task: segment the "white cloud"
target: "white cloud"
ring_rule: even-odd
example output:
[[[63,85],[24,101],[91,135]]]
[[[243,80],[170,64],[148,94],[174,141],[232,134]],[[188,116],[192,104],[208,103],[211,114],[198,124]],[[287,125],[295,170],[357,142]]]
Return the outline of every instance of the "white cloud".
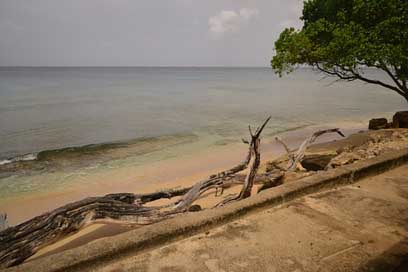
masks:
[[[237,31],[240,27],[249,22],[252,18],[256,17],[260,12],[256,9],[251,9],[243,8],[238,11],[222,11],[217,15],[209,18],[208,23],[210,32],[217,35],[221,35],[227,32],[233,31]]]

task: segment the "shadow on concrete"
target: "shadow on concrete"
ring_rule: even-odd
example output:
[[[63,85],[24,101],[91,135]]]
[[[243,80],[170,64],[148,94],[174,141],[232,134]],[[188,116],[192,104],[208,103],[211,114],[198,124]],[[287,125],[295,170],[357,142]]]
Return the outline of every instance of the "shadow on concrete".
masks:
[[[375,258],[370,260],[362,265],[358,270],[359,271],[364,272],[368,271],[373,272],[408,272],[408,237],[385,252],[381,255]]]

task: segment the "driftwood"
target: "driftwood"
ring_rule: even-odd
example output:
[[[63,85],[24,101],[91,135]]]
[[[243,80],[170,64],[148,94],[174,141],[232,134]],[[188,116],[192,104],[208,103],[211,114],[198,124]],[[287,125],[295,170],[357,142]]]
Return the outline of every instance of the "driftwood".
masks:
[[[34,254],[41,248],[53,242],[66,235],[74,232],[93,222],[102,219],[110,219],[124,221],[137,224],[148,224],[158,220],[159,216],[158,212],[154,209],[135,204],[129,203],[131,198],[126,195],[114,199],[108,196],[87,198],[83,200],[66,205],[48,213],[36,217],[28,221],[14,227],[9,228],[0,233],[0,261],[1,267],[6,267],[18,264]]]
[[[318,137],[324,134],[331,133],[336,133],[343,137],[345,137],[345,135],[341,132],[339,128],[333,128],[335,129],[320,130],[314,133],[301,144],[301,145],[295,152],[291,152],[287,145],[283,142],[280,138],[276,137],[276,141],[283,145],[288,155],[289,160],[287,166],[285,170],[290,171],[300,170],[304,170],[301,164],[302,161],[305,155],[306,150],[311,144],[315,142]]]
[[[4,213],[0,213],[0,231],[1,231],[7,228],[8,226],[7,215],[6,213],[2,214]]]
[[[250,168],[248,173],[245,179],[244,184],[239,194],[226,199],[216,205],[216,207],[224,205],[233,201],[241,200],[246,198],[250,196],[254,183],[255,177],[257,173],[260,163],[260,135],[267,123],[271,117],[269,117],[260,128],[259,126],[254,134],[250,126],[249,127],[249,131],[252,141],[248,142],[250,146],[248,155]]]
[[[211,176],[206,180],[199,182],[190,188],[175,189],[148,194],[140,195],[129,193],[110,194],[100,197],[92,197],[76,202],[68,204],[50,212],[41,215],[16,226],[10,227],[0,232],[0,268],[16,265],[21,263],[46,245],[50,244],[67,235],[73,233],[94,222],[110,220],[130,224],[142,225],[154,223],[187,211],[201,195],[211,189],[223,188],[234,183],[243,183],[241,192],[233,198],[221,202],[219,206],[229,202],[249,197],[252,189],[260,162],[260,136],[270,117],[253,134],[250,128],[251,141],[249,143],[248,153],[244,161],[238,165],[230,169]],[[180,195],[179,200],[169,205],[157,207],[144,206],[144,204],[163,198],[172,198]],[[250,168],[243,182],[237,179],[237,173],[248,168]]]
[[[297,150],[291,151],[283,141],[277,138],[278,142],[282,143],[290,159],[286,168],[276,166],[276,170],[260,175],[256,175],[260,164],[260,136],[270,117],[254,132],[249,126],[250,141],[242,140],[249,145],[248,152],[243,162],[228,170],[212,175],[207,179],[199,182],[191,187],[166,190],[147,194],[120,193],[107,195],[100,197],[94,197],[71,203],[50,212],[43,214],[16,226],[10,227],[0,232],[0,267],[7,267],[19,264],[34,254],[43,247],[56,241],[60,238],[75,232],[92,223],[99,221],[113,221],[128,224],[142,225],[154,223],[177,215],[177,214],[202,209],[192,204],[207,191],[215,189],[217,195],[220,188],[222,194],[224,189],[236,184],[242,184],[242,188],[239,194],[227,197],[214,207],[222,206],[231,202],[241,200],[250,196],[254,183],[259,183],[263,184],[258,190],[258,192],[281,184],[286,171],[301,169],[301,163],[307,148],[322,134],[335,132],[344,137],[339,129],[333,129],[317,131],[304,141]],[[145,206],[145,204],[164,198],[171,199],[178,196],[178,200],[164,206]],[[238,173],[248,168],[248,173],[244,176]]]

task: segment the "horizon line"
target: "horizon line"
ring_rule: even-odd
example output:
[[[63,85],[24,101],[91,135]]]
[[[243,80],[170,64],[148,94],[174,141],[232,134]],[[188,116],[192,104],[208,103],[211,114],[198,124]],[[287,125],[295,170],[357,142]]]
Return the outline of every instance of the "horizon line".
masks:
[[[106,68],[162,68],[272,68],[269,66],[242,66],[244,65],[234,66],[212,65],[205,66],[197,65],[199,66],[189,65],[146,65],[103,65],[99,66],[95,65],[0,65],[0,68]]]

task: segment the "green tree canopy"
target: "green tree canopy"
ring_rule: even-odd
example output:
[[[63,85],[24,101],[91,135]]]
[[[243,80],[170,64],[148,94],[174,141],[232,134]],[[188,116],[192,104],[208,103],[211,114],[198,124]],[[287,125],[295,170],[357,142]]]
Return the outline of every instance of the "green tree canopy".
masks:
[[[305,24],[299,31],[289,27],[283,31],[275,44],[276,53],[271,62],[272,67],[280,76],[284,73],[292,72],[295,67],[306,64],[314,67],[328,75],[337,77],[342,80],[350,81],[359,80],[369,83],[380,85],[396,92],[404,97],[408,102],[408,90],[407,86],[408,74],[408,0],[309,0],[304,2],[303,14],[301,18]],[[382,81],[375,78],[371,78],[363,71],[368,67],[372,67],[383,70],[391,80]]]

